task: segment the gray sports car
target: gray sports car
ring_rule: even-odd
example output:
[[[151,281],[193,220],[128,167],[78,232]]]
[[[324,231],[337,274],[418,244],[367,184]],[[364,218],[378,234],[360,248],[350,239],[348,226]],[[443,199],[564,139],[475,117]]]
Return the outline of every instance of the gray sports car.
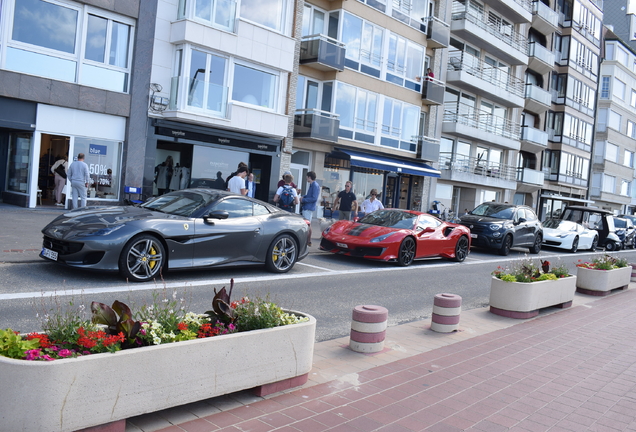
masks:
[[[148,281],[160,276],[168,269],[186,269],[225,266],[264,264],[269,271],[280,273],[288,272],[297,261],[307,256],[308,222],[299,215],[284,211],[261,201],[215,189],[184,189],[153,198],[139,206],[86,207],[68,212],[56,218],[43,229],[44,239],[41,257],[74,267],[119,272],[126,279],[139,282]]]

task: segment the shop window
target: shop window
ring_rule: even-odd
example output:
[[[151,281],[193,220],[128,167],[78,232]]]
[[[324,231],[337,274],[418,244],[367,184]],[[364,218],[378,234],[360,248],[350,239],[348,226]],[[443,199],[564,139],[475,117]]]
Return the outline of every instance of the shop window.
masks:
[[[121,142],[84,138],[77,137],[74,141],[74,154],[85,153],[85,158],[84,162],[88,165],[91,181],[89,187],[89,197],[94,198],[117,199],[119,194],[121,174],[121,158],[122,144]]]
[[[240,13],[240,17],[276,31],[282,32],[285,20],[286,12],[287,0],[241,0]]]
[[[28,181],[30,158],[32,135],[29,133],[19,133],[15,134],[11,134],[9,140],[9,149],[7,181],[6,190],[11,192],[28,193]]]
[[[128,92],[131,57],[130,41],[133,33],[133,21],[107,12],[100,13],[93,7],[69,3],[62,4],[41,0],[14,0],[15,7],[13,13],[11,38],[6,42],[6,58],[4,66],[7,69],[53,79],[77,83],[113,91]],[[84,58],[79,57],[83,46]]]

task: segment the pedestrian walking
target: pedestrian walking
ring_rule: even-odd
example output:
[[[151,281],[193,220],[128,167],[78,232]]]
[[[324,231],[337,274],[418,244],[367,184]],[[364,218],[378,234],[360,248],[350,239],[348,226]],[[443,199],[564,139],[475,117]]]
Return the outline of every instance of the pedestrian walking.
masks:
[[[79,153],[76,161],[73,162],[68,169],[67,176],[71,184],[71,192],[73,208],[85,207],[87,200],[87,191],[90,181],[90,177],[88,165],[84,161],[85,156],[83,153]],[[78,196],[80,200],[80,204],[78,207]]]

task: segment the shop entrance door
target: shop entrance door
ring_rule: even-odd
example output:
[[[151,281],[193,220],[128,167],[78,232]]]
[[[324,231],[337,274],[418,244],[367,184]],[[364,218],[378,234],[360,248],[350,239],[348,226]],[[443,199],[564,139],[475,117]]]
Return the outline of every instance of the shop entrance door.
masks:
[[[50,206],[54,206],[56,201],[55,190],[55,176],[50,168],[60,159],[66,157],[69,167],[74,158],[69,158],[70,137],[57,135],[41,134],[41,140],[38,170],[38,187],[40,195],[36,201],[36,205]],[[66,198],[70,199],[70,196],[65,198],[64,193],[60,197],[60,201],[64,202]]]
[[[397,208],[402,209],[410,209],[410,205],[411,177],[412,176],[404,174],[399,176],[399,190],[397,195],[398,199]]]

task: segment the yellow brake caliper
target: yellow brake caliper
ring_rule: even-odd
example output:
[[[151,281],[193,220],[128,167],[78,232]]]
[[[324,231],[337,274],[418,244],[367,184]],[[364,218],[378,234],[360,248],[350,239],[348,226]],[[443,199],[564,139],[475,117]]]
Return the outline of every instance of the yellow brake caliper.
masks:
[[[154,260],[148,260],[150,261],[149,264],[150,269],[153,269],[156,264],[156,261]],[[157,253],[156,249],[153,247],[151,247],[150,251],[150,255],[156,255]]]

